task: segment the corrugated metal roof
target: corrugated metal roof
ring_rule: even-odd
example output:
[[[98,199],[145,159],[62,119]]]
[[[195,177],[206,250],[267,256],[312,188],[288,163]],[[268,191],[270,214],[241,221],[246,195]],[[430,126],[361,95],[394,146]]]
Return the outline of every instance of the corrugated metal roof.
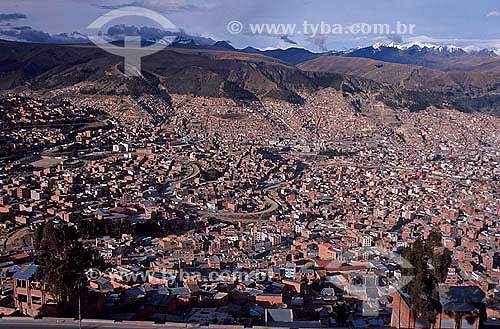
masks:
[[[14,279],[24,280],[28,280],[30,279],[32,275],[34,275],[38,267],[37,265],[32,264],[29,264],[22,266],[21,269],[16,272],[13,276]]]

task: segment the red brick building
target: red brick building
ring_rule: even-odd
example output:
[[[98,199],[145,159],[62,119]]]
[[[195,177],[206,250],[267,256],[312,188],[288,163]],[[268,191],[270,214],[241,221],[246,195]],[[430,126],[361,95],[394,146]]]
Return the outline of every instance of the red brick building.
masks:
[[[481,321],[481,315],[485,313],[485,295],[480,289],[474,286],[455,286],[441,285],[439,288],[439,294],[442,311],[436,318],[433,329],[479,329]],[[400,291],[396,291],[393,296],[391,323],[391,327],[396,328],[412,329],[423,328],[430,328],[430,326],[425,320],[416,318],[415,312],[409,302],[409,297]]]
[[[13,275],[14,299],[14,306],[22,313],[34,317],[48,315],[60,315],[69,309],[77,310],[78,296],[78,290],[71,297],[69,303],[64,304],[58,300],[58,298],[47,291],[47,286],[37,281],[33,280],[33,275],[36,273],[38,266],[32,264],[22,265],[20,270]],[[100,294],[89,294],[86,289],[82,289],[81,298],[82,316],[87,317],[96,314],[104,308],[104,297]]]

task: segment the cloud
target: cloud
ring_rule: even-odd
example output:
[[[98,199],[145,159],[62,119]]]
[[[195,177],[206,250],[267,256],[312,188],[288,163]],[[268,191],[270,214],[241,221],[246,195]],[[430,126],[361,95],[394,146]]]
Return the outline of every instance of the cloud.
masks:
[[[11,13],[7,14],[0,14],[0,22],[3,21],[15,21],[23,19],[26,19],[27,17],[26,15],[19,13]]]
[[[389,40],[393,41],[393,42],[398,44],[403,43],[403,39],[401,35],[395,34],[391,34],[386,36]]]
[[[280,38],[277,39],[278,40],[276,43],[276,38],[274,39],[273,40],[273,44],[266,47],[262,47],[256,48],[262,51],[275,50],[279,49],[284,50],[288,49],[293,47],[294,44],[292,44],[289,42],[280,37]]]
[[[308,40],[313,44],[321,51],[328,51],[328,50],[326,46],[326,41],[324,36],[319,34],[315,35],[313,35],[309,36]]]
[[[292,40],[287,36],[289,35],[283,35],[279,37],[281,38],[280,39],[290,44],[297,45],[298,43]]]
[[[95,4],[100,8],[105,9],[116,9],[129,6],[135,6],[147,8],[165,13],[170,13],[191,11],[213,9],[216,5],[212,3],[201,3],[190,0],[135,0],[128,3],[119,3],[107,5],[103,5],[99,3]]]
[[[480,47],[473,45],[469,46],[463,48],[464,50],[465,51],[469,53],[472,52],[478,52],[482,50]]]
[[[158,41],[166,37],[174,38],[179,37],[192,40],[199,45],[213,45],[216,41],[212,38],[193,35],[187,33],[181,29],[175,32],[147,26],[139,26],[119,24],[109,27],[106,32],[100,33],[105,40],[112,41],[123,40],[125,36],[139,36],[145,40],[151,40]],[[34,29],[29,26],[17,26],[0,30],[0,35],[6,36],[18,41],[59,44],[72,43],[86,43],[90,42],[87,35],[78,32],[66,33],[50,34],[46,32]]]
[[[85,43],[89,42],[88,38],[84,35],[78,32],[68,33],[51,34],[42,31],[33,29],[28,26],[22,26],[20,27],[15,27],[9,30],[0,31],[1,35],[7,36],[16,40],[21,41],[37,43],[61,44],[74,43]]]
[[[148,40],[153,40],[157,41],[165,37],[180,37],[188,39],[191,39],[200,45],[213,45],[216,41],[210,38],[206,37],[190,35],[183,30],[172,32],[174,31],[168,31],[158,28],[145,26],[139,27],[132,25],[132,26],[121,24],[109,27],[107,31],[103,36],[106,37],[110,40],[122,40],[126,36],[139,36],[143,39]]]
[[[15,26],[17,27],[12,27],[12,29],[21,31],[24,30],[28,30],[32,28],[29,26]]]
[[[425,35],[420,35],[418,36],[412,36],[407,38],[406,42],[415,42],[428,43],[445,45],[456,44],[465,45],[469,45],[474,44],[479,46],[483,44],[498,44],[499,40],[497,39],[476,39],[454,38],[447,38],[443,37],[441,38],[433,37]]]
[[[500,17],[500,10],[494,10],[487,14],[488,17]]]

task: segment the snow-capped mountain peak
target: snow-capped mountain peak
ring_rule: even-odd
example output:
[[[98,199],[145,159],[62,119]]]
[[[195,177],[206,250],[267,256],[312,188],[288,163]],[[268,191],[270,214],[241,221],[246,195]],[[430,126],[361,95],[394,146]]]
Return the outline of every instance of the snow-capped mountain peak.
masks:
[[[378,42],[371,46],[373,49],[380,50],[383,48],[395,48],[400,50],[405,51],[411,48],[416,48],[420,50],[427,48],[428,49],[435,50],[441,52],[445,51],[451,53],[459,51],[465,51],[463,48],[452,45],[447,46],[443,46],[432,44],[416,42],[412,42],[404,44],[398,44],[394,42]]]
[[[398,45],[394,42],[378,42],[373,45],[372,44],[372,48],[379,50],[384,47],[387,48],[398,48]]]
[[[166,36],[158,40],[150,40],[159,44],[160,44],[168,46],[174,42],[177,38],[177,36]]]
[[[418,42],[411,42],[403,44],[399,44],[391,41],[389,42],[378,42],[369,47],[363,49],[367,50],[371,50],[374,54],[383,52],[385,50],[396,49],[401,53],[405,54],[410,51],[413,53],[430,54],[440,56],[463,56],[467,55],[482,56],[496,56],[500,55],[500,49],[482,49],[476,46],[461,47],[453,45],[440,45]],[[360,49],[353,49],[349,51],[343,53],[345,54],[352,54]]]

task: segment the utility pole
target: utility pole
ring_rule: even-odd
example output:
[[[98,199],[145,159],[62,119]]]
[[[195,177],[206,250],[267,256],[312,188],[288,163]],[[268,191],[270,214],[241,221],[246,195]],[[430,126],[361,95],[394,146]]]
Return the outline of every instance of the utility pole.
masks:
[[[83,328],[82,327],[81,325],[82,323],[81,305],[81,276],[78,281],[78,303],[79,321],[79,329]]]

